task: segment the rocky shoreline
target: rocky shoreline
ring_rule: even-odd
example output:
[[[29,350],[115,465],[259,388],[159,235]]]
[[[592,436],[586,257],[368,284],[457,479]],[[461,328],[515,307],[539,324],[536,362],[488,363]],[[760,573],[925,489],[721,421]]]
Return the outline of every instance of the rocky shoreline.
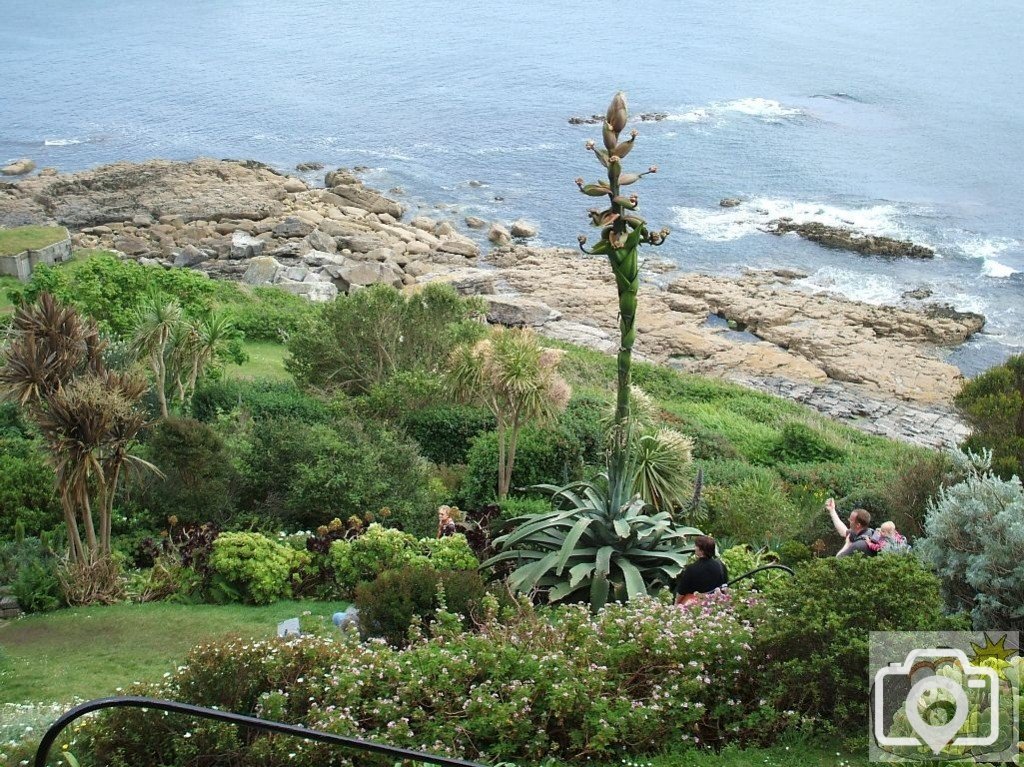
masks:
[[[194,268],[217,278],[277,286],[319,302],[379,281],[406,289],[431,280],[448,281],[462,292],[485,297],[491,322],[532,326],[548,336],[611,352],[616,346],[616,295],[611,273],[604,262],[569,249],[530,247],[525,240],[536,231],[527,225],[510,227],[506,222],[437,220],[421,216],[405,222],[403,204],[364,186],[356,176],[342,169],[327,173],[323,190],[256,162],[201,159],[190,162],[118,163],[67,176],[45,171],[14,183],[0,183],[0,226],[57,223],[70,228],[76,247],[111,248],[130,258],[168,268]],[[964,342],[984,325],[983,317],[939,306],[878,307],[803,288],[801,274],[786,271],[752,272],[733,277],[682,273],[669,263],[648,261],[640,305],[638,356],[687,371],[726,378],[800,401],[863,430],[935,447],[961,439],[966,432],[950,404],[963,379],[957,368],[941,360],[941,350]],[[498,245],[485,253],[481,241],[489,234]]]

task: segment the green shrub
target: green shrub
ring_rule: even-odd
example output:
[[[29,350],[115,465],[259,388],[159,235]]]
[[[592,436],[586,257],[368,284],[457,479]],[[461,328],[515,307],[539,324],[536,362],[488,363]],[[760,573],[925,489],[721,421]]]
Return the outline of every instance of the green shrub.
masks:
[[[435,283],[408,297],[388,285],[376,285],[323,305],[289,340],[290,359],[286,361],[286,368],[301,385],[320,389],[339,389],[350,394],[364,394],[400,371],[438,371],[458,343],[479,338],[484,328],[472,319],[481,309],[478,302],[460,298],[452,287]]]
[[[541,429],[530,427],[524,428],[519,437],[511,489],[514,494],[537,484],[547,483],[562,486],[582,478],[584,463],[584,447],[579,438],[559,423],[556,427]],[[491,502],[496,498],[498,481],[498,441],[494,431],[476,437],[467,455],[467,475],[461,490],[460,507],[474,509]]]
[[[159,467],[163,476],[149,475],[144,478],[141,493],[132,500],[148,512],[148,522],[153,527],[162,528],[170,516],[175,516],[181,524],[210,522],[222,529],[230,526],[234,515],[236,490],[239,481],[223,439],[212,427],[200,421],[173,416],[159,421],[146,442],[146,457]]]
[[[442,376],[434,372],[422,370],[399,370],[383,381],[373,385],[365,395],[358,398],[357,405],[360,411],[371,417],[397,422],[403,425],[406,417],[425,409],[431,409],[448,396]]]
[[[61,523],[62,516],[54,488],[54,471],[47,463],[46,454],[39,441],[25,438],[14,433],[13,429],[9,431],[0,431],[0,541],[13,537],[15,525],[20,521],[28,535],[36,535]]]
[[[430,563],[433,568],[440,571],[453,570],[476,570],[479,565],[479,561],[468,544],[465,535],[460,533],[439,538],[425,538],[420,542],[425,546]]]
[[[734,539],[760,546],[766,545],[771,539],[791,536],[802,527],[802,520],[798,519],[797,511],[788,498],[780,481],[773,473],[751,476],[730,487],[715,486],[707,488],[703,494],[708,510],[708,529],[712,535]]]
[[[965,442],[963,447],[975,451],[988,449],[993,451],[992,467],[996,474],[1005,479],[1015,475],[1024,479],[1024,355],[1016,355],[994,368],[965,383],[955,402],[972,427],[972,434]]]
[[[424,456],[438,464],[465,464],[472,439],[495,428],[495,419],[486,408],[463,405],[437,405],[429,408],[408,412],[401,420],[402,427],[419,445]]]
[[[776,552],[782,564],[790,567],[794,567],[811,559],[813,554],[809,546],[799,541],[790,539],[781,542],[777,548]]]
[[[949,463],[946,455],[928,453],[904,458],[897,466],[897,474],[886,486],[882,492],[889,515],[899,531],[912,538],[916,538],[924,533],[924,523],[929,501],[938,494],[944,483],[945,476],[949,470]]]
[[[772,695],[781,705],[820,720],[841,733],[861,732],[867,729],[868,688],[867,681],[869,631],[926,631],[956,627],[943,616],[938,580],[912,557],[850,557],[815,559],[797,568],[795,577],[776,581],[768,592],[767,611],[756,634],[753,652],[769,658],[768,679],[775,680]]]
[[[32,303],[42,292],[49,292],[62,303],[70,304],[95,319],[102,328],[119,337],[130,337],[135,330],[135,311],[152,290],[177,300],[188,315],[200,314],[212,308],[217,296],[238,291],[233,285],[212,280],[204,273],[189,269],[166,270],[157,266],[145,266],[131,260],[122,260],[111,253],[102,253],[55,268],[43,265],[36,269],[24,292],[24,299]]]
[[[260,512],[288,530],[312,530],[334,518],[362,517],[366,512],[377,514],[382,523],[401,527],[417,535],[435,534],[435,485],[431,481],[429,467],[412,442],[384,426],[342,415],[313,425],[285,418],[235,422],[228,439],[241,480],[240,509]]]
[[[60,581],[57,575],[58,557],[37,538],[26,538],[19,542],[0,543],[0,585],[8,586],[24,612],[29,613],[51,611],[64,605]]]
[[[248,340],[260,340],[278,343],[286,342],[298,329],[304,318],[314,312],[314,305],[302,297],[273,286],[259,286],[247,291],[240,285],[237,300],[224,304],[223,311],[237,329],[243,333]]]
[[[544,513],[551,511],[552,507],[550,497],[510,497],[496,503],[500,509],[500,521],[509,520],[519,516]]]
[[[775,553],[765,549],[755,550],[748,545],[742,544],[729,547],[720,553],[720,557],[727,570],[729,579],[733,580],[762,566],[778,562],[778,557]],[[753,588],[762,589],[779,577],[787,577],[783,571],[765,571],[739,582],[733,587],[745,590]]]
[[[439,584],[443,591],[445,608],[451,613],[463,615],[468,625],[470,613],[479,610],[478,604],[485,593],[485,584],[479,573],[474,570],[441,571],[421,566],[384,571],[372,582],[360,583],[356,590],[355,601],[359,609],[360,628],[364,635],[383,638],[396,647],[407,644],[409,629],[414,619],[428,623],[439,606]]]
[[[938,572],[947,608],[951,610],[969,612],[976,630],[1024,626],[1024,519],[1024,488],[1017,477],[1005,480],[983,470],[975,470],[963,481],[941,491],[929,508],[925,522],[926,536],[917,543],[915,548],[920,557]]]
[[[844,451],[833,445],[819,433],[808,425],[797,422],[789,422],[783,427],[778,439],[771,449],[770,454],[776,463],[818,463],[839,461],[844,455]]]
[[[370,525],[364,534],[355,539],[336,541],[330,545],[329,560],[337,582],[343,594],[352,594],[359,583],[373,581],[380,573],[410,565],[427,565],[427,557],[420,549],[417,539],[408,533],[393,529],[387,529],[376,523]]]
[[[240,640],[203,645],[165,683],[136,692],[249,714],[446,756],[536,764],[550,758],[582,764],[658,753],[699,741],[700,747],[769,742],[798,721],[772,700],[762,699],[762,659],[747,649],[757,630],[725,600],[713,600],[703,607],[686,611],[648,597],[609,607],[593,615],[582,605],[509,616],[507,624],[493,618],[493,600],[485,611],[479,633],[445,633],[400,651],[383,644],[310,637],[285,642]],[[156,729],[141,711],[123,709],[108,713],[86,725],[89,750],[101,764],[151,765],[197,763],[198,754],[231,754],[222,760],[202,763],[332,765],[337,754],[329,747],[236,730],[223,725],[168,717]]]
[[[329,408],[322,400],[301,391],[292,383],[261,380],[252,381],[242,380],[221,380],[217,381],[204,381],[199,384],[192,400],[192,413],[195,418],[208,423],[216,421],[219,415],[241,409],[256,419],[289,419],[310,423],[323,422],[328,416]]]
[[[221,533],[214,542],[210,565],[215,574],[215,580],[219,577],[222,591],[229,597],[237,593],[242,601],[257,604],[268,604],[291,595],[292,574],[309,558],[305,553],[278,543],[261,533]]]

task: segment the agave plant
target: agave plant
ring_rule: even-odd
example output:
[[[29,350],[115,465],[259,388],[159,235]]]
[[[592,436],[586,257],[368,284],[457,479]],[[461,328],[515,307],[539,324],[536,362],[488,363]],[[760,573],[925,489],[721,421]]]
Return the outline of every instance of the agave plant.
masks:
[[[677,527],[669,513],[651,506],[681,501],[679,482],[665,484],[668,475],[688,460],[689,444],[683,435],[653,432],[646,435],[636,430],[630,407],[632,350],[636,336],[636,316],[639,275],[638,251],[641,244],[661,245],[669,231],[650,232],[645,221],[637,215],[638,196],[623,196],[620,189],[657,170],[653,166],[645,173],[622,173],[621,161],[635,145],[636,130],[625,141],[619,140],[629,118],[624,95],[619,92],[610,103],[603,128],[603,150],[590,141],[587,145],[607,172],[607,180],[592,184],[576,179],[581,192],[589,196],[609,198],[609,208],[590,210],[590,221],[601,230],[601,240],[588,251],[584,235],[579,238],[580,247],[588,254],[607,256],[616,279],[619,309],[620,343],[617,358],[617,399],[611,429],[608,470],[597,482],[581,482],[565,487],[539,486],[552,494],[553,511],[511,519],[513,531],[494,540],[502,551],[483,566],[512,561],[518,565],[508,579],[515,591],[547,590],[549,601],[582,599],[587,594],[593,610],[599,609],[611,598],[626,599],[645,594],[672,582],[693,550],[687,539],[701,533],[697,528]]]
[[[523,516],[509,521],[516,529],[493,542],[504,551],[484,563],[486,567],[504,561],[515,561],[518,566],[509,577],[509,584],[516,592],[546,589],[549,601],[588,599],[593,610],[600,609],[610,598],[629,599],[648,594],[670,584],[693,552],[693,545],[686,540],[701,533],[697,528],[676,526],[668,512],[647,513],[650,505],[637,495],[622,497],[604,474],[597,482],[580,482],[561,488],[549,485],[537,486],[551,493],[554,509],[550,512]]]

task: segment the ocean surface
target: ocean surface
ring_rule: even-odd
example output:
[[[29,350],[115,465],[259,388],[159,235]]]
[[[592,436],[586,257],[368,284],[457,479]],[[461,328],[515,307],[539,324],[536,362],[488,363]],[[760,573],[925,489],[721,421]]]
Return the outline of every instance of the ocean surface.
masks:
[[[544,244],[574,246],[592,201],[577,192],[574,178],[598,179],[601,169],[582,145],[600,137],[599,125],[569,125],[569,117],[602,113],[616,89],[628,92],[632,113],[665,112],[667,119],[636,124],[641,133],[626,169],[661,168],[636,187],[648,222],[674,231],[658,254],[694,270],[733,274],[747,267],[788,267],[806,271],[806,283],[879,304],[900,301],[902,292],[928,285],[937,299],[988,316],[987,331],[950,355],[970,375],[1024,348],[1024,8],[1018,0],[854,0],[723,3],[718,0],[647,0],[638,3],[379,0],[371,3],[340,0],[0,0],[0,162],[25,156],[67,172],[113,161],[205,156],[258,159],[286,171],[303,161],[365,167],[364,180],[377,189],[403,188],[405,201],[434,215],[533,220]],[[935,261],[893,262],[820,247],[792,236],[762,234],[757,225],[780,215],[920,241],[937,249]],[[723,197],[740,197],[739,208],[718,207]]]

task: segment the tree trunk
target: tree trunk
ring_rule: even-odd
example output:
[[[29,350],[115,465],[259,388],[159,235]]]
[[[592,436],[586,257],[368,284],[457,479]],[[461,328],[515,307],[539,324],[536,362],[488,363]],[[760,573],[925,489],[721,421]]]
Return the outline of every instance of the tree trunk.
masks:
[[[72,560],[78,564],[85,564],[84,548],[81,539],[78,525],[73,506],[68,498],[62,494],[61,502],[68,534],[69,554]]]
[[[87,488],[85,491],[81,493],[82,501],[83,520],[85,527],[88,552],[88,563],[90,564],[96,561],[98,553],[98,545]]]
[[[499,418],[497,431],[499,455],[498,458],[498,496],[499,500],[503,500],[507,497],[509,486],[509,476],[506,470],[506,429],[504,424]]]
[[[152,368],[154,372],[154,382],[159,403],[162,417],[167,418],[169,414],[167,405],[165,389],[166,381],[166,368],[163,356],[163,346],[162,344],[151,353],[151,358]]]

